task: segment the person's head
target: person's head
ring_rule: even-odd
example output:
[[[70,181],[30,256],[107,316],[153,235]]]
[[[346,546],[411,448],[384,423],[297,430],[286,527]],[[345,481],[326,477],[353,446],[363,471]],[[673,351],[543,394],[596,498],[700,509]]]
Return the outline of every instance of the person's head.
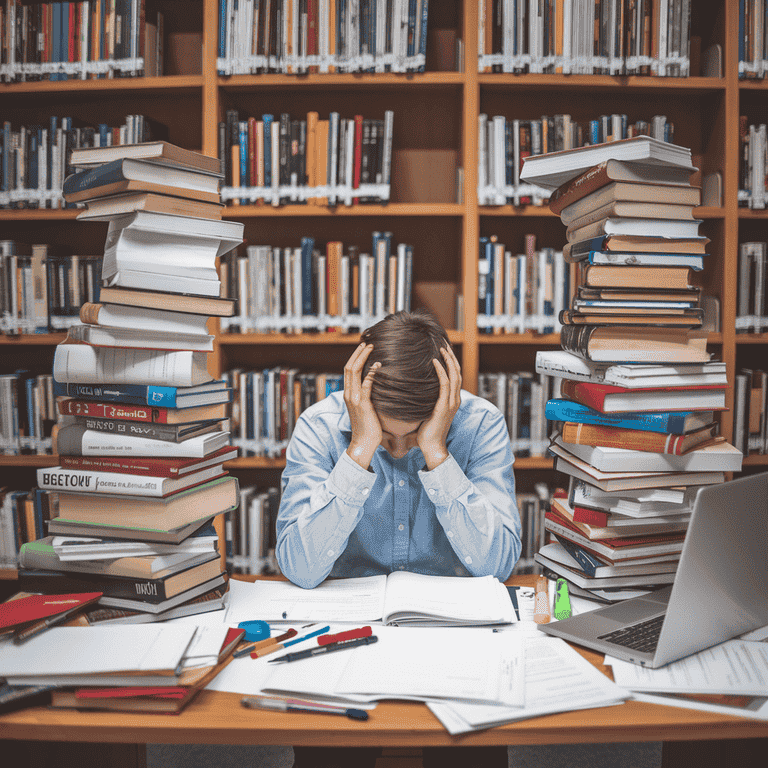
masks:
[[[363,332],[361,341],[374,345],[362,371],[363,380],[373,364],[379,362],[382,366],[375,372],[371,392],[371,402],[378,415],[386,420],[416,423],[422,422],[432,414],[439,396],[440,382],[434,367],[433,358],[445,367],[440,349],[450,347],[446,332],[433,316],[425,311],[406,312],[402,311],[388,316]]]

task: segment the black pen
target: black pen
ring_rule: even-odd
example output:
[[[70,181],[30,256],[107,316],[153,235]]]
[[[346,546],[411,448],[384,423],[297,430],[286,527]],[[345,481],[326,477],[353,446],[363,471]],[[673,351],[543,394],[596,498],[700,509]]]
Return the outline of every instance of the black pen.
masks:
[[[285,662],[290,662],[340,650],[352,648],[377,642],[378,638],[375,636],[369,636],[352,640],[317,647],[297,652],[289,653],[269,661],[268,663]]]

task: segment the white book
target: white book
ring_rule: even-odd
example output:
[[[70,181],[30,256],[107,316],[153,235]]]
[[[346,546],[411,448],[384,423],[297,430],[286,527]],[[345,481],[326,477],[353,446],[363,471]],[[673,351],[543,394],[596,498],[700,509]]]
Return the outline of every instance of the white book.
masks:
[[[54,355],[53,375],[56,382],[73,383],[135,384],[180,387],[187,387],[213,381],[207,370],[207,356],[204,352],[178,351],[166,351],[112,348],[99,348],[84,344],[64,344],[57,345]]]
[[[99,347],[116,347],[130,349],[177,350],[189,350],[207,352],[212,351],[214,337],[210,335],[192,334],[161,330],[137,329],[86,324],[75,324],[68,329],[67,338],[71,341],[84,343]]]
[[[481,113],[478,118],[478,156],[477,160],[478,166],[478,189],[483,191],[488,184],[487,163],[486,159],[487,151],[487,114]],[[481,205],[487,204],[488,200],[484,192],[479,195],[478,203]]]
[[[740,471],[743,457],[741,451],[726,442],[710,444],[690,450],[683,455],[674,455],[601,446],[592,446],[569,443],[565,444],[558,434],[553,442],[596,469],[605,472],[633,471],[648,472],[663,472]]]
[[[88,318],[88,322],[105,326],[134,329],[162,330],[168,333],[197,334],[202,336],[207,335],[207,324],[209,317],[201,315],[119,304],[100,303],[94,306],[97,310],[95,319]]]
[[[407,245],[400,243],[397,249],[397,258],[396,295],[396,311],[401,311],[405,309],[406,297],[405,298],[406,276],[406,261]]]

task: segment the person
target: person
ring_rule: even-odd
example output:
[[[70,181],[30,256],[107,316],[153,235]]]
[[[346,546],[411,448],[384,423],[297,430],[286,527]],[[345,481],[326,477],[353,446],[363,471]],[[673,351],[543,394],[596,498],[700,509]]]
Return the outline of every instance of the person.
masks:
[[[512,452],[505,418],[492,403],[461,389],[461,368],[441,325],[426,312],[397,312],[368,328],[344,368],[344,387],[301,413],[287,448],[280,506],[276,524],[276,559],[283,574],[294,583],[309,590],[330,577],[363,577],[401,570],[441,576],[493,576],[506,581],[521,553],[521,526],[515,498]],[[323,763],[323,749],[294,747],[295,766],[375,765],[377,749],[329,750]],[[507,766],[506,747],[468,749],[463,765]],[[439,749],[425,749],[424,766],[444,764],[446,755]]]

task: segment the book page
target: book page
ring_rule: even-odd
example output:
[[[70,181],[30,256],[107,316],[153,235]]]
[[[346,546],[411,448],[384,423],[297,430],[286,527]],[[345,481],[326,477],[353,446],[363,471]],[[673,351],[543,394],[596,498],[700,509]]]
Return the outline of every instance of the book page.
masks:
[[[380,576],[327,580],[313,589],[307,590],[287,582],[258,581],[250,585],[247,599],[241,597],[230,609],[227,620],[231,624],[256,618],[269,621],[303,622],[308,621],[367,622],[380,620],[383,612],[384,596],[387,576]]]
[[[420,616],[425,624],[433,623],[430,619],[444,620],[451,624],[479,624],[508,623],[515,620],[513,608],[504,586],[494,577],[452,577],[430,576],[400,571],[388,575],[383,617],[386,624],[419,623]]]

